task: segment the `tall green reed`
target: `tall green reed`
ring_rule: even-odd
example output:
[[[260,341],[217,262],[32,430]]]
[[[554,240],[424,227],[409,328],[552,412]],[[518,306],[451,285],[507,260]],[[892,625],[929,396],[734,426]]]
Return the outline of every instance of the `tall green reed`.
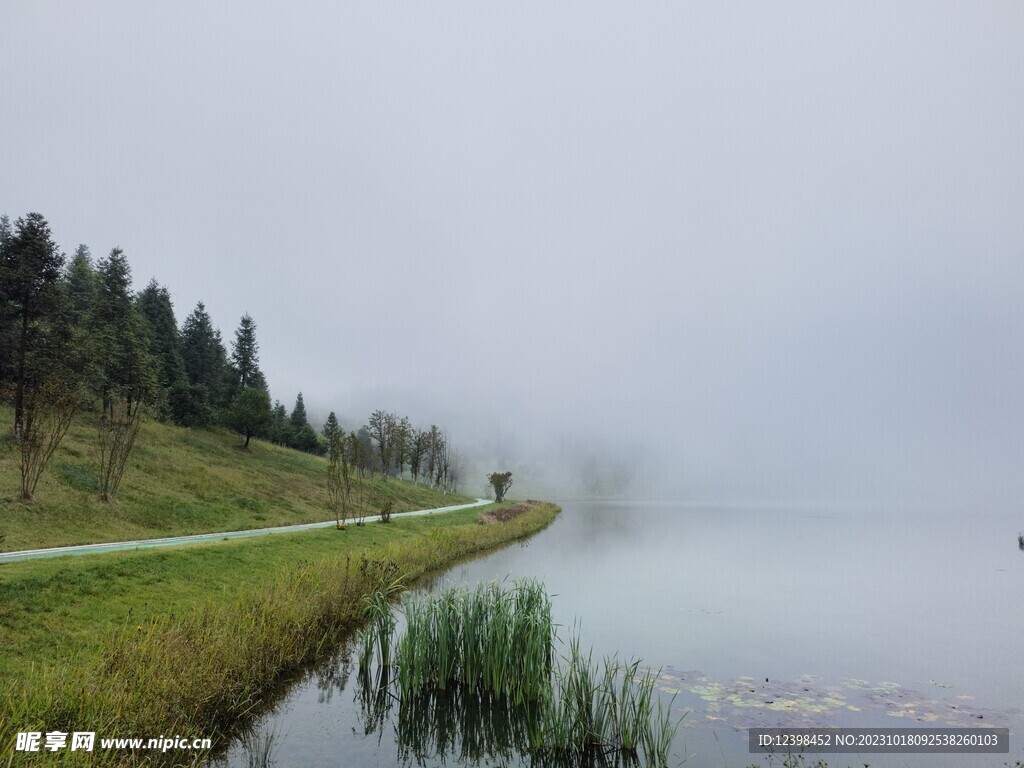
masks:
[[[672,722],[671,707],[655,695],[656,672],[640,672],[640,660],[623,663],[612,657],[595,664],[590,650],[583,654],[577,633],[569,639],[567,656],[556,665],[554,653],[556,634],[549,597],[540,581],[526,580],[507,584],[482,583],[473,590],[453,588],[428,597],[405,596],[403,604],[407,628],[395,646],[396,683],[400,694],[399,732],[406,731],[415,752],[432,739],[438,749],[452,749],[451,709],[470,701],[506,701],[524,718],[521,731],[523,747],[539,760],[602,761],[611,753],[624,764],[636,762],[642,753],[645,766],[665,766],[679,721]],[[371,630],[364,638],[363,653],[368,668],[375,648],[382,667],[388,667],[394,618],[388,623],[380,613],[389,606],[387,599],[370,599]],[[483,745],[490,742],[463,730],[460,737]],[[448,711],[441,719],[434,709],[442,699]]]

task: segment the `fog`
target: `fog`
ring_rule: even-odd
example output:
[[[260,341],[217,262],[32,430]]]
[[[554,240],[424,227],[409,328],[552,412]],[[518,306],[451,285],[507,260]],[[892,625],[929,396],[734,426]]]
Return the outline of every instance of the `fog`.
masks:
[[[1020,2],[488,3],[104,3],[4,3],[0,25],[0,213],[43,212],[66,253],[85,242],[97,257],[124,247],[139,289],[153,276],[172,291],[179,321],[202,299],[227,340],[245,311],[254,315],[271,394],[290,408],[299,389],[314,417],[335,409],[347,427],[357,427],[375,407],[446,426],[466,460],[466,491],[480,491],[485,470],[513,468],[517,492],[558,495],[635,495],[696,500],[896,504],[969,511],[1014,505],[1024,492],[1024,9]]]

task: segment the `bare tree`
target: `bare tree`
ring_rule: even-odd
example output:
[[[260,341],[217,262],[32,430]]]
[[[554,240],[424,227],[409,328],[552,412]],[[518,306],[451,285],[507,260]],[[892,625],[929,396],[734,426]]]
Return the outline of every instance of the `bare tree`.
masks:
[[[349,442],[340,430],[335,429],[328,433],[328,453],[327,486],[329,507],[336,519],[337,529],[344,529],[349,510],[352,485],[352,477]]]
[[[144,414],[142,398],[125,398],[110,401],[109,411],[102,414],[98,424],[98,441],[99,483],[100,496],[103,501],[111,501],[121,482],[129,457],[139,433]]]
[[[365,444],[354,430],[348,437],[349,449],[349,462],[348,489],[344,496],[346,507],[345,511],[346,517],[350,514],[358,526],[363,526],[370,502],[369,484],[364,470],[365,462]]]
[[[20,429],[13,439],[18,451],[21,480],[21,498],[26,501],[33,500],[38,482],[53,454],[67,432],[74,417],[79,411],[82,400],[78,387],[60,379],[53,379],[36,386],[23,388],[23,393]]]

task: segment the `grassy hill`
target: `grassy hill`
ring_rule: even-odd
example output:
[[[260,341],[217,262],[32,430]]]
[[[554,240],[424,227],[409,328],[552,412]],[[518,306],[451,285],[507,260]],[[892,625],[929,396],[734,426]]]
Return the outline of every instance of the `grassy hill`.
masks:
[[[325,491],[326,459],[254,440],[243,450],[236,435],[225,430],[192,430],[150,421],[144,425],[114,503],[101,502],[96,491],[95,432],[90,420],[82,417],[74,423],[40,481],[34,503],[20,502],[17,456],[12,450],[0,450],[0,535],[5,535],[0,551],[248,529],[330,520]],[[385,482],[378,477],[370,481],[376,508],[386,500],[394,501],[396,512],[457,504],[471,499],[392,478]],[[9,408],[0,408],[0,423],[7,424],[13,419]]]

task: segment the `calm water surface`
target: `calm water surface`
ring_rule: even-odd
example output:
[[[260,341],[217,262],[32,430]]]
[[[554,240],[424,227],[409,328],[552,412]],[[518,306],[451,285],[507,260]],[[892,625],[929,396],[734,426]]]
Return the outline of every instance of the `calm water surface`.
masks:
[[[850,726],[995,725],[1011,728],[1010,755],[821,755],[833,766],[999,766],[1022,760],[1024,681],[1024,554],[1015,543],[1022,516],[974,511],[957,516],[801,507],[707,507],[660,504],[571,502],[551,527],[529,541],[454,568],[428,589],[492,579],[538,577],[553,595],[555,620],[568,628],[578,621],[582,643],[601,655],[635,656],[662,672],[659,685],[683,717],[669,762],[695,766],[769,765],[766,758],[747,753],[747,727],[845,724]],[[396,715],[368,724],[355,679],[343,658],[296,684],[257,726],[258,734],[272,734],[277,765],[339,766],[439,765],[459,762],[457,754],[411,756],[396,739]],[[248,766],[248,749],[240,742],[221,761],[227,766]],[[484,764],[520,764],[514,757],[498,756]]]

